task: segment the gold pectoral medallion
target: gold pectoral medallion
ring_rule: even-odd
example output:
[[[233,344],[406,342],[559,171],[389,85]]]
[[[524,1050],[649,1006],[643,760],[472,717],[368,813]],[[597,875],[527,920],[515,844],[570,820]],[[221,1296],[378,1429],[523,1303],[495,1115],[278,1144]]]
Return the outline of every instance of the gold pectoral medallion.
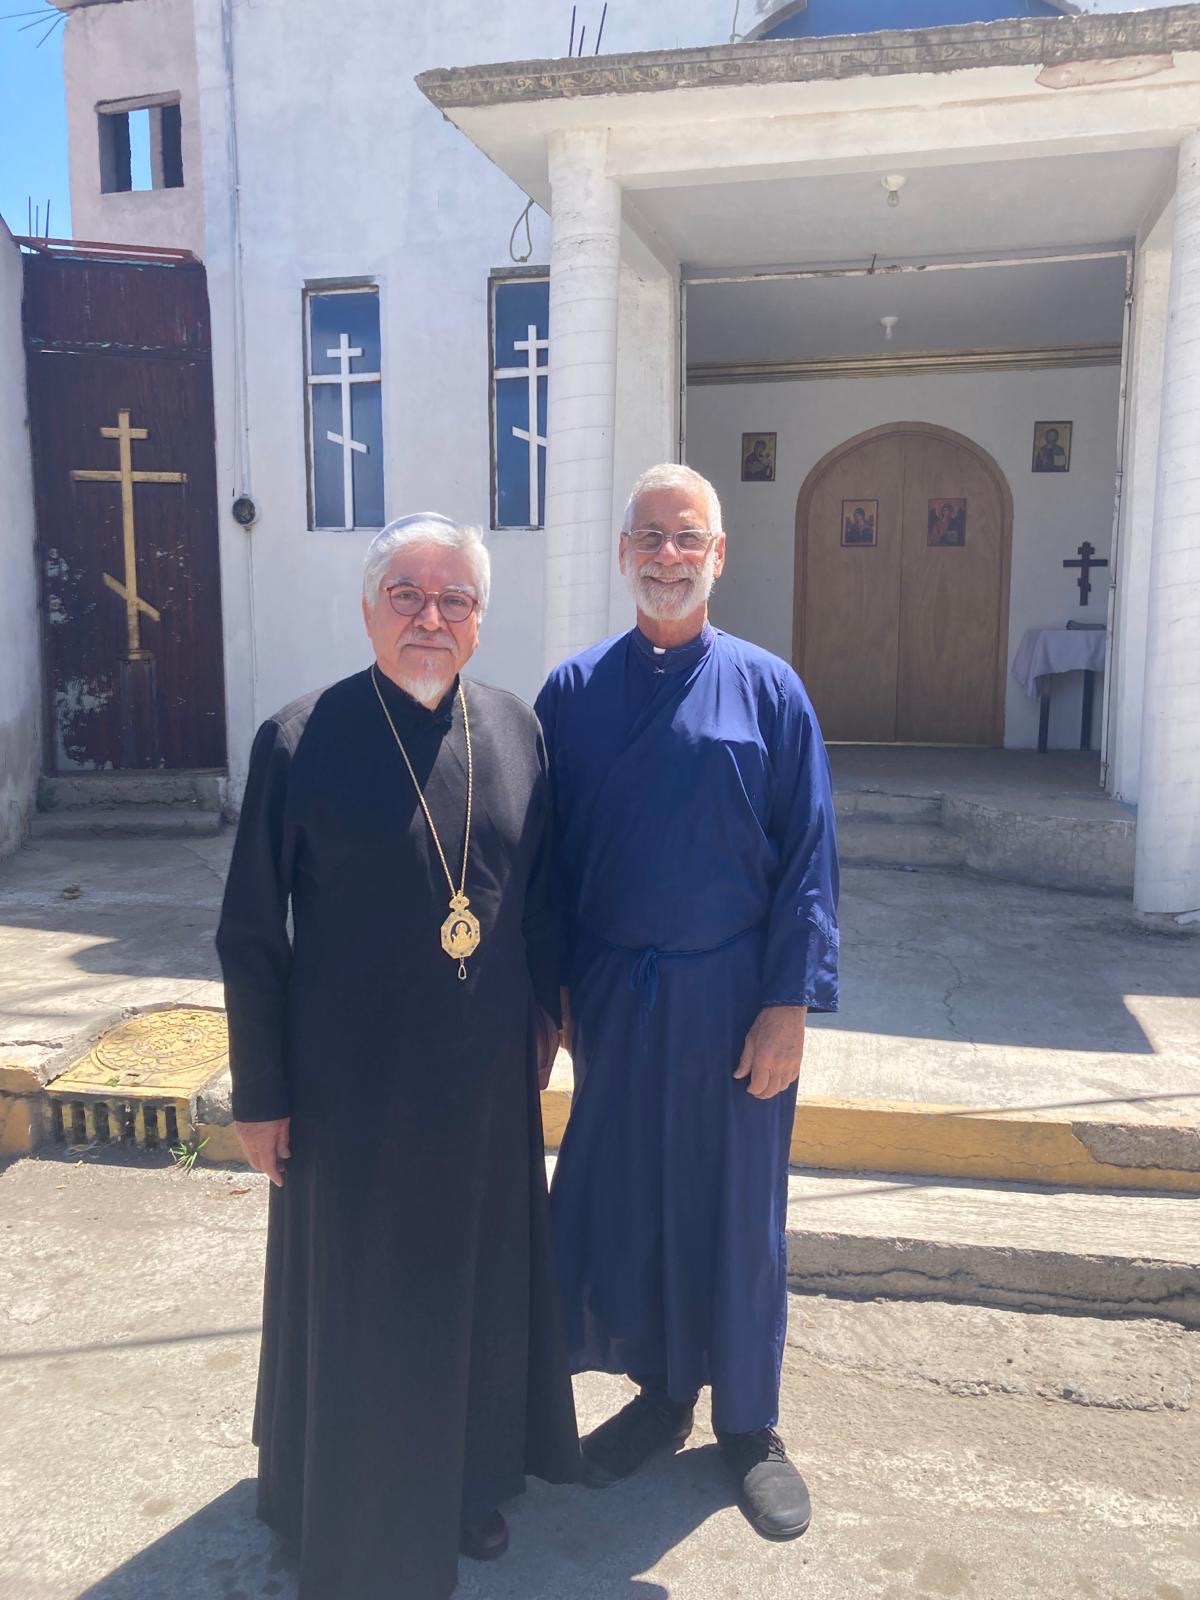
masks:
[[[371,680],[379,703],[414,787],[451,893],[449,914],[441,926],[441,944],[447,955],[458,962],[458,979],[466,981],[466,960],[479,947],[482,926],[469,908],[469,900],[465,892],[470,844],[473,806],[473,757],[467,701],[461,682],[458,688],[458,698],[461,708],[467,765],[467,790],[462,867],[459,889],[455,891],[454,883],[437,828],[412,764],[379,687],[373,666]]]
[[[441,940],[443,948],[449,956],[459,962],[458,978],[464,982],[467,976],[465,961],[479,946],[481,935],[480,922],[469,909],[469,900],[465,894],[459,893],[452,896],[450,903],[450,913],[441,927]]]

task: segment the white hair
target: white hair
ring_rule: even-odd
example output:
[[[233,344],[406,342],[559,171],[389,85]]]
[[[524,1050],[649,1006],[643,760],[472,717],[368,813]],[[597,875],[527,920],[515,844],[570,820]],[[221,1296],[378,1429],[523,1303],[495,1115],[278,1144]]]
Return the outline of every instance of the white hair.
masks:
[[[424,512],[398,518],[388,524],[373,538],[365,554],[363,573],[363,593],[368,605],[374,605],[386,573],[396,553],[414,547],[432,544],[465,552],[471,565],[478,615],[483,617],[489,601],[491,575],[490,556],[478,527],[454,522],[438,513]]]
[[[631,531],[638,502],[647,492],[666,489],[684,490],[700,496],[706,508],[707,532],[723,532],[721,504],[714,486],[700,474],[686,465],[675,463],[664,463],[650,468],[641,474],[635,483],[625,508],[621,530],[624,534]]]

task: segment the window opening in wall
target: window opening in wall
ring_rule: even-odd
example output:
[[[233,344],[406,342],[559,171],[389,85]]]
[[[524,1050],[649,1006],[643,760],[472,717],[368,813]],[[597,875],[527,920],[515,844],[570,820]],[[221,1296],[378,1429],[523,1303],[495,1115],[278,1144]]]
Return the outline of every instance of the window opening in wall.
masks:
[[[380,313],[378,287],[310,288],[305,292],[307,443],[309,470],[309,527],[315,530],[379,529],[385,523],[384,498]]]
[[[549,278],[544,273],[494,274],[491,280],[490,326],[492,521],[495,528],[540,528],[544,526],[549,342]]]
[[[182,131],[180,103],[176,100],[152,104],[122,104],[98,109],[101,190],[105,193],[134,192],[183,187]]]

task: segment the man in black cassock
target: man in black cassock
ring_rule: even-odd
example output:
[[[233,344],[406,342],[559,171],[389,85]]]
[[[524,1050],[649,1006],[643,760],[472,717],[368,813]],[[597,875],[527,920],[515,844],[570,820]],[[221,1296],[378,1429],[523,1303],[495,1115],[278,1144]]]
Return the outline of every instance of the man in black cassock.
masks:
[[[523,1491],[526,1471],[557,1482],[577,1476],[578,1444],[550,1259],[538,1086],[558,1042],[558,966],[548,888],[549,812],[544,744],[534,714],[513,695],[459,678],[476,645],[490,586],[488,556],[476,531],[427,513],[388,525],[369,547],[362,608],[376,660],[369,669],[290,704],[257,732],[217,940],[225,980],[235,1117],[249,1160],[271,1177],[263,1333],[254,1433],[260,1451],[258,1512],[297,1552],[300,1600],[446,1600],[456,1586],[458,1551],[486,1560],[508,1548],[499,1504]]]

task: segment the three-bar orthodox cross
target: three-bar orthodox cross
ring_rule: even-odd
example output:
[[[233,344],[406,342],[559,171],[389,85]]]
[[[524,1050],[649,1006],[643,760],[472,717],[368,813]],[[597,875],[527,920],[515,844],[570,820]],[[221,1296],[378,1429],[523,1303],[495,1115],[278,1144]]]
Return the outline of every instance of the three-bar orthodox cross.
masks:
[[[1093,568],[1107,568],[1109,564],[1108,559],[1095,559],[1095,547],[1085,539],[1078,548],[1079,559],[1066,559],[1062,564],[1065,569],[1080,568],[1080,573],[1077,582],[1080,593],[1080,606],[1087,606],[1091,589],[1090,573]]]
[[[527,384],[528,429],[512,426],[512,435],[528,445],[529,525],[536,527],[541,524],[539,450],[548,448],[548,438],[538,433],[539,404],[538,399],[538,379],[548,375],[549,366],[540,364],[540,352],[549,350],[550,340],[539,338],[536,324],[527,324],[526,340],[514,340],[513,349],[526,354],[526,366],[499,368],[494,373],[496,380],[521,379]]]
[[[355,372],[351,370],[351,360],[363,357],[363,348],[351,345],[349,335],[342,331],[337,347],[325,350],[327,358],[338,361],[338,372],[310,375],[309,384],[331,384],[339,387],[341,400],[341,433],[327,430],[326,440],[342,448],[343,464],[343,515],[345,528],[350,529],[355,526],[353,471],[353,453],[369,454],[369,446],[352,438],[352,385],[381,382],[381,372]]]
[[[137,592],[137,552],[133,489],[138,483],[181,484],[187,483],[187,474],[178,472],[135,471],[132,462],[132,443],[149,439],[148,429],[130,427],[130,411],[122,408],[118,413],[118,426],[100,428],[101,437],[118,440],[119,464],[117,470],[73,469],[70,474],[73,480],[119,483],[121,491],[124,561],[124,582],[119,581],[106,571],[102,574],[104,583],[125,602],[128,643],[127,660],[134,661],[147,659],[149,652],[142,649],[140,635],[140,617],[143,613],[156,622],[161,621],[161,614]]]

